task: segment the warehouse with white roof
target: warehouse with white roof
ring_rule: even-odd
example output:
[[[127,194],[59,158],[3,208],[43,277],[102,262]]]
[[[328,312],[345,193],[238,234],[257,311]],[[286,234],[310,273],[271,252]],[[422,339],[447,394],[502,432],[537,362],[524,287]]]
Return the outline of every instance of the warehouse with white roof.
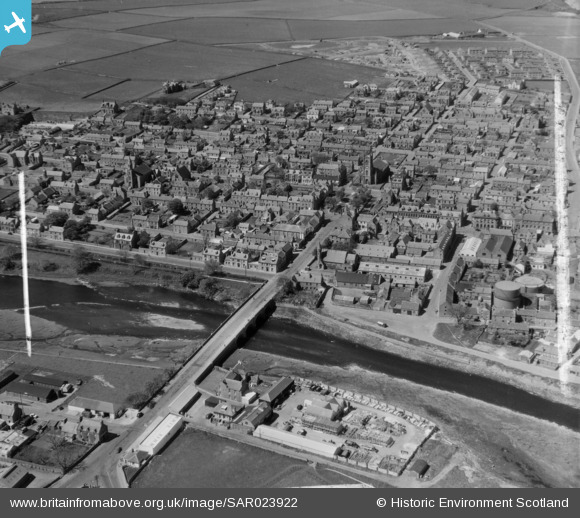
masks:
[[[183,424],[183,417],[170,413],[151,431],[139,445],[139,451],[145,452],[152,456],[158,453],[176,434],[181,428]]]

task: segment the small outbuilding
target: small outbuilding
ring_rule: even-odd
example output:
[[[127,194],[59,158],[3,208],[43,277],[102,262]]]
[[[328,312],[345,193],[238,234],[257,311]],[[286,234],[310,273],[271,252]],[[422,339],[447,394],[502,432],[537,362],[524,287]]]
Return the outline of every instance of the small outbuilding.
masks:
[[[426,473],[429,469],[429,465],[425,460],[421,459],[417,459],[413,464],[411,468],[410,469],[411,472],[416,473],[417,478],[419,479],[423,478]]]

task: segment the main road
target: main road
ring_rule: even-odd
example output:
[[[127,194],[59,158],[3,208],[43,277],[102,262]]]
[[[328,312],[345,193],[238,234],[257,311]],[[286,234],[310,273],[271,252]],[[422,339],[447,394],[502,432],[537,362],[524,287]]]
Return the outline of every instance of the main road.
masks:
[[[346,217],[344,216],[329,223],[317,233],[291,265],[284,271],[277,274],[269,280],[258,290],[209,337],[203,345],[166,386],[163,394],[156,402],[155,407],[147,412],[138,422],[138,426],[133,426],[113,440],[101,446],[85,459],[82,469],[66,475],[55,483],[53,487],[80,487],[85,484],[94,485],[96,480],[101,487],[126,487],[123,474],[119,467],[120,455],[115,452],[120,448],[124,451],[131,446],[156,417],[167,415],[170,404],[186,385],[193,384],[214,365],[223,352],[230,344],[232,337],[237,336],[247,328],[247,324],[255,318],[276,296],[280,288],[280,279],[290,279],[311,262],[316,247],[328,237],[334,229],[346,223]]]

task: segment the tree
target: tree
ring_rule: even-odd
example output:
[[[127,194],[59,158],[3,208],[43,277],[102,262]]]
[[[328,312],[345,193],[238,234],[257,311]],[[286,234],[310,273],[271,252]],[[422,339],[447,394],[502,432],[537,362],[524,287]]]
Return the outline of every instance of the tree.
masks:
[[[155,204],[152,200],[145,198],[147,199],[142,200],[141,205],[142,210],[151,210],[155,208]]]
[[[57,466],[61,468],[63,472],[67,472],[74,464],[77,457],[74,448],[65,440],[63,436],[54,434],[49,436],[49,440],[53,454],[54,461]]]
[[[41,270],[45,272],[52,272],[57,271],[60,267],[58,263],[51,261],[47,259],[43,259],[40,264]]]
[[[227,227],[234,228],[238,225],[241,220],[241,218],[238,212],[232,212],[226,217],[225,224],[224,226]]]
[[[204,197],[210,200],[213,200],[219,197],[220,192],[218,189],[214,189],[210,187],[207,187],[203,192]]]
[[[469,309],[466,305],[459,303],[461,304],[451,304],[449,307],[449,312],[456,320],[458,326],[465,330],[470,328],[470,313]]]
[[[130,394],[126,397],[125,402],[127,406],[138,410],[142,408],[145,404],[148,399],[147,393],[139,392],[134,393]]]
[[[214,297],[220,290],[219,282],[216,278],[210,277],[209,278],[205,278],[201,281],[199,285],[199,289],[200,293],[207,297]]]
[[[176,253],[180,246],[180,243],[176,240],[172,238],[169,238],[166,243],[166,253],[172,255]]]
[[[371,191],[366,187],[360,187],[357,191],[353,196],[351,200],[351,205],[356,209],[362,208],[364,206],[372,199]]]
[[[199,288],[200,282],[201,280],[199,274],[195,271],[191,270],[186,272],[181,276],[180,281],[181,285],[186,288],[193,290]]]
[[[82,221],[78,222],[76,220],[68,219],[64,225],[63,238],[73,241],[74,240],[84,240],[92,227],[90,220],[87,216]]]
[[[16,259],[20,253],[19,249],[13,245],[8,245],[3,248],[2,254],[0,258],[0,268],[4,271],[11,270],[16,267]]]
[[[184,129],[188,121],[183,118],[175,113],[170,113],[167,117],[168,122],[173,128]]]
[[[325,199],[324,204],[327,209],[333,212],[335,211],[338,205],[338,201],[336,197],[332,196],[330,196]]]
[[[332,249],[335,250],[347,251],[348,253],[352,253],[356,246],[356,241],[351,237],[350,241],[346,242],[341,242],[337,241],[332,244]]]
[[[278,279],[279,294],[284,297],[290,296],[295,293],[296,289],[294,283],[290,279],[284,278]]]
[[[213,259],[209,259],[211,260],[206,261],[204,265],[204,270],[206,274],[210,276],[214,276],[220,274],[222,271],[222,265],[217,261]]]
[[[140,248],[144,248],[148,247],[151,238],[147,231],[143,230],[138,234],[137,245]]]
[[[168,208],[172,213],[176,215],[180,215],[184,213],[184,207],[182,202],[179,198],[175,198],[168,202]]]
[[[321,247],[324,248],[331,248],[332,246],[332,240],[328,237],[321,243]]]
[[[75,246],[72,250],[72,262],[74,269],[77,274],[88,273],[94,269],[95,264],[94,258],[92,254],[85,250],[80,246]]]
[[[44,224],[45,228],[52,226],[57,226],[62,227],[67,221],[69,217],[67,213],[62,211],[56,211],[58,212],[53,212],[48,215],[44,220]]]

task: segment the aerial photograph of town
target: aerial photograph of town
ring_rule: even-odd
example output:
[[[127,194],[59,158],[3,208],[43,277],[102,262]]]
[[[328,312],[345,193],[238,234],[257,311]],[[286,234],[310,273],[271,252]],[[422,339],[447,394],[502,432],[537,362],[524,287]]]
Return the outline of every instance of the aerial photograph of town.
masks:
[[[31,15],[0,8],[5,46],[0,55],[0,488],[292,488],[315,487],[408,488],[580,488],[580,0],[32,0]],[[31,34],[28,44],[6,40],[12,35]]]

